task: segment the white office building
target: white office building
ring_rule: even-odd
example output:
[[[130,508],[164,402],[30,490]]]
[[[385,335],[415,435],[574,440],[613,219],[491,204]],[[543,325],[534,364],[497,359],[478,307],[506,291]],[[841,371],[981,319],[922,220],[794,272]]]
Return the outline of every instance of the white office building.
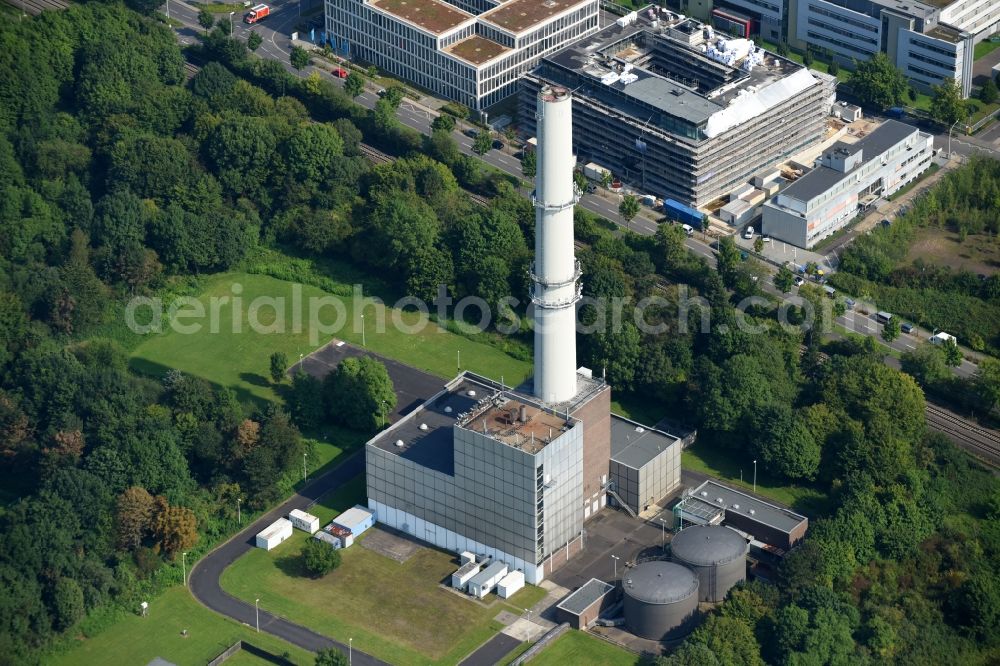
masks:
[[[597,30],[599,0],[346,0],[326,0],[326,28],[331,41],[356,59],[373,64],[399,78],[410,82],[433,93],[479,111],[515,93],[518,79],[523,72],[534,67],[542,56]]]
[[[929,167],[933,151],[933,137],[910,125],[890,120],[861,140],[852,144],[838,142],[824,152],[815,168],[783,189],[763,206],[763,234],[799,247],[809,248],[845,225],[861,211],[866,210],[880,199],[893,194],[916,178]]]

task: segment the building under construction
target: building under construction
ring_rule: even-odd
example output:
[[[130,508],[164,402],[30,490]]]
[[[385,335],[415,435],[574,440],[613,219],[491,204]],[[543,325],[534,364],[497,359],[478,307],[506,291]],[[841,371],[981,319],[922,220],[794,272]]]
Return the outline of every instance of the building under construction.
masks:
[[[835,93],[836,78],[806,68],[790,60],[756,47],[750,40],[725,38],[697,21],[660,9],[648,8],[622,18],[602,30],[543,58],[539,66],[522,78],[520,121],[523,132],[534,134],[534,100],[542,85],[560,85],[574,91],[574,149],[580,163],[596,162],[643,192],[700,207],[728,193],[735,187],[822,139]]]

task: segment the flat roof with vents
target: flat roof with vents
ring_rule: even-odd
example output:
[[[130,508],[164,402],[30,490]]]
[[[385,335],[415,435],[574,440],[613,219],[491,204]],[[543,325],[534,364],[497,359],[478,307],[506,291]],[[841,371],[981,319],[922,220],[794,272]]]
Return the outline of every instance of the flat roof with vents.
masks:
[[[474,18],[472,14],[460,10],[453,6],[439,0],[370,0],[370,5],[436,35],[443,33]]]
[[[448,53],[478,66],[487,62],[511,50],[506,46],[480,36],[476,35],[457,42],[443,50]]]
[[[738,514],[748,519],[784,533],[790,533],[808,521],[806,517],[787,509],[764,501],[745,493],[728,487],[711,480],[707,480],[695,489],[689,496],[685,497],[685,509],[689,511],[691,507],[699,504],[712,506],[725,511],[727,520],[734,514]]]
[[[516,34],[525,31],[562,12],[574,7],[588,4],[594,0],[510,0],[503,4],[481,15],[480,20]]]

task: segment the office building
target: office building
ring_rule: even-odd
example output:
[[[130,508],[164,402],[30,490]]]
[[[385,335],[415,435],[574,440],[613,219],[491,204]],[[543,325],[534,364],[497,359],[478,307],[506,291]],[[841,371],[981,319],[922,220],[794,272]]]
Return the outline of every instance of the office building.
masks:
[[[367,502],[380,522],[456,553],[468,551],[522,572],[529,583],[538,583],[583,548],[583,524],[606,505],[608,493],[615,490],[609,475],[614,451],[632,451],[631,441],[612,443],[623,432],[610,413],[610,387],[587,370],[575,367],[575,306],[580,297],[580,272],[573,245],[573,208],[576,198],[572,180],[572,100],[567,89],[545,87],[536,98],[539,127],[535,204],[536,214],[536,249],[532,269],[535,335],[534,381],[515,389],[465,371],[423,405],[366,443]],[[634,456],[642,462],[658,459],[642,480],[645,491],[668,494],[679,486],[679,472],[660,481],[651,477],[654,467],[665,475],[679,468],[681,442],[661,432],[641,444],[651,450]],[[626,435],[636,440],[636,424],[628,423]]]
[[[580,163],[596,162],[644,193],[700,207],[726,194],[734,187],[822,139],[834,97],[835,79],[760,49],[745,39],[721,39],[710,27],[666,11],[647,8],[542,59],[540,65],[522,78],[520,128],[527,134],[534,133],[533,99],[542,85],[559,85],[574,90],[574,146]]]
[[[784,41],[801,51],[810,46],[815,52],[832,54],[842,67],[853,68],[854,61],[865,61],[880,51],[886,53],[894,64],[901,69],[916,88],[924,92],[948,78],[955,79],[965,96],[970,95],[975,44],[1000,32],[1000,2],[994,0],[782,0],[691,0],[688,5],[690,13],[707,21],[728,34],[732,29],[742,35],[745,24],[751,33],[774,43]]]
[[[933,152],[933,137],[908,124],[890,120],[856,143],[837,142],[823,153],[816,167],[784,188],[763,206],[763,233],[799,247],[808,248],[841,228],[859,213],[868,209],[881,198],[887,197],[911,182],[929,167]]]
[[[525,71],[535,66],[543,55],[596,30],[598,26],[598,0],[325,0],[326,28],[331,42],[354,58],[370,63],[391,74],[440,96],[479,111],[516,92],[517,79]]]

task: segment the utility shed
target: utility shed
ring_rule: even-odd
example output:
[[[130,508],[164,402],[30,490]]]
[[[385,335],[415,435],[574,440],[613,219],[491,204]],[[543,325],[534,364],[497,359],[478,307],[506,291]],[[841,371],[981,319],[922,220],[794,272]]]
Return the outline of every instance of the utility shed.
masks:
[[[497,585],[497,595],[504,599],[509,598],[524,587],[525,579],[523,572],[519,571],[512,571],[505,576]]]
[[[334,549],[339,549],[342,547],[342,543],[339,537],[333,535],[328,532],[320,530],[313,534],[312,538],[325,543]]]
[[[350,547],[353,543],[354,537],[351,530],[335,523],[331,523],[324,527],[323,531],[329,534],[340,541],[342,548]]]
[[[733,226],[740,226],[752,219],[755,208],[751,203],[741,199],[736,199],[731,201],[721,208],[719,212],[719,217],[725,222]]]
[[[333,523],[349,529],[355,538],[374,525],[376,518],[375,512],[363,506],[357,505],[335,517]]]
[[[456,589],[459,589],[464,591],[469,581],[481,571],[482,565],[473,560],[464,564],[451,575],[451,586]]]
[[[288,513],[288,518],[295,528],[305,531],[310,534],[316,533],[319,529],[319,519],[315,516],[299,509],[293,509]]]
[[[568,622],[572,628],[579,630],[584,629],[597,619],[603,611],[613,606],[616,600],[615,588],[606,582],[593,578],[582,586],[564,598],[556,607],[557,622]]]
[[[269,551],[287,539],[292,535],[293,528],[291,522],[284,518],[280,518],[256,535],[256,546]]]
[[[469,594],[481,599],[491,592],[500,580],[506,576],[508,572],[508,568],[505,563],[498,561],[494,561],[481,572],[470,579],[468,583],[468,590]]]

